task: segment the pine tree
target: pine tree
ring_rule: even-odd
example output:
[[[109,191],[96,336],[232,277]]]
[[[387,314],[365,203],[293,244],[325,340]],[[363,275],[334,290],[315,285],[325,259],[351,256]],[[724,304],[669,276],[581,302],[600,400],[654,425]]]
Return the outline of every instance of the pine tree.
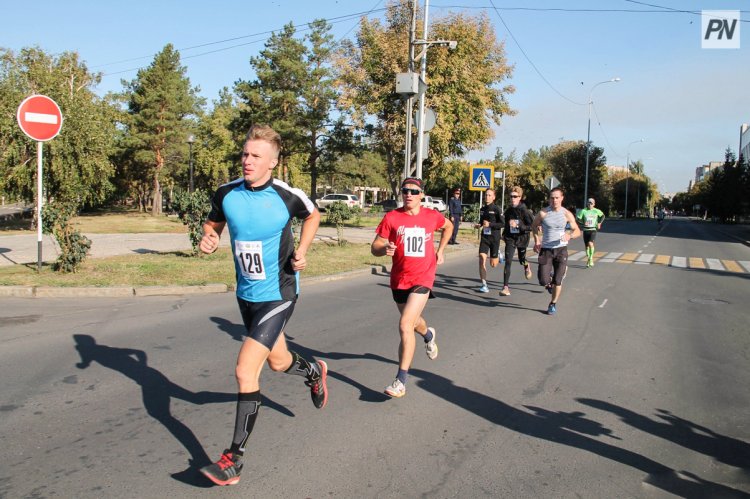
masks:
[[[133,151],[133,163],[138,169],[142,170],[151,183],[151,211],[154,216],[162,214],[162,185],[164,181],[174,181],[174,173],[168,171],[170,167],[177,169],[176,162],[182,167],[185,163],[184,154],[186,138],[192,126],[188,118],[198,115],[203,101],[198,95],[199,88],[190,86],[185,67],[181,66],[179,52],[175,50],[171,44],[167,44],[155,57],[151,65],[138,71],[136,78],[130,82],[123,82],[126,88],[125,96],[127,100],[129,117],[126,123],[127,131],[123,146]]]

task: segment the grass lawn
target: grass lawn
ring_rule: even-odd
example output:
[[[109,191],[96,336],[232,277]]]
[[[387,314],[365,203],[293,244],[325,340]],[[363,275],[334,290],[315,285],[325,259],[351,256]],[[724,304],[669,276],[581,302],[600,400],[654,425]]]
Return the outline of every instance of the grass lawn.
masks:
[[[81,287],[92,286],[204,285],[211,283],[223,283],[233,288],[235,284],[234,266],[229,249],[223,248],[213,254],[193,256],[185,252],[172,252],[160,254],[129,255],[105,258],[88,258],[76,274],[66,274],[53,271],[50,265],[45,264],[38,274],[34,264],[0,267],[0,285]],[[348,244],[342,247],[325,243],[317,243],[311,247],[307,255],[308,267],[302,273],[302,278],[349,271],[364,268],[372,264],[384,265],[390,263],[390,259],[373,257],[370,253],[370,244]]]
[[[50,264],[45,264],[38,273],[34,264],[0,267],[0,285],[81,287],[90,286],[153,286],[176,285],[203,285],[211,283],[223,283],[233,288],[235,284],[234,269],[231,252],[223,248],[211,255],[192,255],[188,252],[153,253],[102,258],[87,258],[76,274],[66,274],[53,271]],[[308,255],[308,267],[302,274],[302,278],[323,275],[327,275],[365,268],[371,265],[390,265],[391,258],[378,258],[371,255],[369,243],[349,243],[343,246],[321,242],[311,245]],[[78,216],[72,222],[81,233],[116,233],[163,232],[186,233],[186,228],[177,217],[153,217],[148,214],[133,212],[114,212]],[[383,213],[363,215],[360,220],[345,225],[351,227],[374,227],[382,220]],[[18,221],[12,221],[11,228],[6,220],[0,230],[1,235],[36,233],[26,228],[20,231]],[[461,229],[459,237],[463,242],[476,242],[476,231]],[[449,245],[447,252],[455,251]],[[28,227],[28,220],[23,223]]]

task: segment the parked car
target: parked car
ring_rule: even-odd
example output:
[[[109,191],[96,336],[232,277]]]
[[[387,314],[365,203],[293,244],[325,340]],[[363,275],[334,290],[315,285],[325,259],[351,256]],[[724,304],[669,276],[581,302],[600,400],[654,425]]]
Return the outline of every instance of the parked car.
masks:
[[[382,207],[384,212],[386,213],[391,211],[397,208],[398,204],[396,200],[394,199],[387,199],[374,204]]]
[[[438,198],[433,198],[433,208],[438,211],[441,212],[446,212],[447,210],[447,206],[443,200]]]
[[[431,208],[441,212],[447,211],[447,207],[442,200],[438,198],[434,198],[431,196],[424,196],[424,197],[421,203],[422,206]]]
[[[342,202],[350,207],[359,206],[359,200],[357,196],[353,194],[345,194],[336,193],[332,194],[328,194],[321,198],[316,200],[316,205],[320,211],[324,211],[327,207],[336,202]]]

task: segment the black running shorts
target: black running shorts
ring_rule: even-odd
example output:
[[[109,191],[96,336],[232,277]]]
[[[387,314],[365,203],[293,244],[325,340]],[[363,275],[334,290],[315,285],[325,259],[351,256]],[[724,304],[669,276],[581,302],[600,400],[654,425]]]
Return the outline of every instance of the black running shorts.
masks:
[[[583,240],[586,246],[587,246],[589,242],[594,242],[595,240],[597,231],[595,230],[592,230],[588,231],[583,231]]]
[[[497,259],[499,255],[499,248],[500,238],[492,236],[485,236],[483,235],[480,240],[479,253],[482,254],[488,254],[490,258]]]
[[[291,317],[295,303],[294,301],[283,301],[259,302],[255,303],[246,301],[238,297],[237,299],[243,321],[249,337],[259,342],[271,350],[279,336],[282,332],[287,322]]]
[[[392,289],[393,300],[398,304],[404,304],[408,301],[408,297],[411,293],[420,294],[429,294],[429,299],[435,298],[433,293],[431,289],[425,286],[415,286],[408,289]]]

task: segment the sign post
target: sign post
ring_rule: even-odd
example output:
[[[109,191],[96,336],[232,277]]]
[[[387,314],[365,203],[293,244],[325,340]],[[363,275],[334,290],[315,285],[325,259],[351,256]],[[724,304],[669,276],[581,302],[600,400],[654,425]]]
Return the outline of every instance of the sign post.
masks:
[[[32,139],[37,141],[37,252],[38,256],[37,271],[41,271],[42,261],[42,211],[43,197],[42,168],[43,160],[42,143],[48,141],[57,136],[61,129],[63,117],[59,107],[55,101],[45,95],[32,95],[24,100],[19,106],[17,113],[17,120],[22,131]]]

